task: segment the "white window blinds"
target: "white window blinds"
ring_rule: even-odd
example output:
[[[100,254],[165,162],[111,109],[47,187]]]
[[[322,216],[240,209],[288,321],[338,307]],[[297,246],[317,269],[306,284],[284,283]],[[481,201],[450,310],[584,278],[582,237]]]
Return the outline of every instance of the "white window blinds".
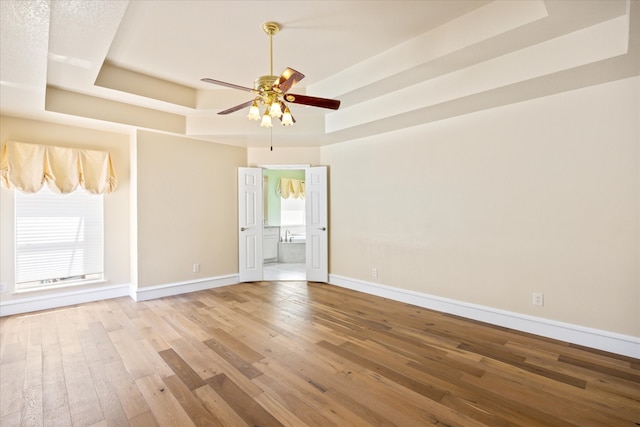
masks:
[[[21,290],[66,284],[72,282],[103,278],[103,196],[89,193],[80,188],[70,194],[56,194],[45,185],[39,192],[27,194],[19,191],[15,191],[15,223],[16,289]]]

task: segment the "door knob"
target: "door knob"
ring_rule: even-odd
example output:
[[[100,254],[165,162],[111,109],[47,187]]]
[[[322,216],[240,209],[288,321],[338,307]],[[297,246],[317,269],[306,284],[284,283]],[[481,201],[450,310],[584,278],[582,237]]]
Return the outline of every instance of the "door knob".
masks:
[[[244,231],[249,229],[248,228],[242,227],[241,226],[240,231]]]
[[[318,230],[325,231],[326,231],[326,227],[320,227],[322,228],[318,228]]]

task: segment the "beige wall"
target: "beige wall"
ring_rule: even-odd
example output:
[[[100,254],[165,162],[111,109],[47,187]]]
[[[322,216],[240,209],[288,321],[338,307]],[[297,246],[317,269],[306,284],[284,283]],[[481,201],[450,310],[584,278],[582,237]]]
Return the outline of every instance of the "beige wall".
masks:
[[[640,169],[639,78],[635,77],[367,138],[321,148],[321,162],[330,166],[330,273],[447,298],[633,336],[640,336]],[[544,292],[545,307],[532,306],[532,292]],[[378,279],[371,277],[372,267],[378,268]]]
[[[246,164],[246,149],[162,134],[140,131],[137,135],[136,167],[137,173],[137,226],[135,247],[137,251],[137,275],[132,282],[140,288],[238,273],[237,218],[237,168]],[[194,273],[192,266],[200,263],[200,273]]]
[[[129,135],[88,129],[17,118],[2,116],[0,120],[0,140],[2,145],[9,140],[40,144],[103,150],[111,153],[119,184],[116,192],[104,195],[105,251],[105,278],[107,282],[93,286],[102,286],[128,284],[130,280],[129,271],[129,242],[130,238],[129,219]],[[4,301],[17,296],[10,293],[14,290],[14,241],[13,190],[0,188],[0,281],[7,284],[8,291],[0,295]],[[47,292],[30,292],[27,296],[34,296],[48,293]],[[77,286],[72,290],[79,290]],[[59,288],[53,292],[60,292]]]
[[[132,283],[141,288],[237,273],[237,168],[246,164],[329,164],[330,188],[330,273],[346,277],[633,336],[640,336],[640,78],[636,77],[321,148],[246,149],[143,131],[133,136],[1,116],[0,139],[110,150],[120,183],[117,191],[105,197],[105,270],[110,284]],[[0,193],[0,280],[13,287],[13,192],[2,189]],[[532,306],[532,291],[545,293],[545,307]],[[200,273],[193,273],[193,263],[200,264]],[[371,276],[371,268],[378,268],[378,279]],[[12,298],[11,293],[2,293],[2,299]]]

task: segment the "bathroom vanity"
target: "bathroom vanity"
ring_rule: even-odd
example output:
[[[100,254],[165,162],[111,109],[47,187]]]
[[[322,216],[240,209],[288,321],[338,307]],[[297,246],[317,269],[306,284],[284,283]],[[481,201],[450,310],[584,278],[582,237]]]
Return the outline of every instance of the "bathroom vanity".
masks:
[[[264,263],[277,262],[278,258],[278,245],[280,237],[280,226],[265,226],[263,230],[263,255]]]

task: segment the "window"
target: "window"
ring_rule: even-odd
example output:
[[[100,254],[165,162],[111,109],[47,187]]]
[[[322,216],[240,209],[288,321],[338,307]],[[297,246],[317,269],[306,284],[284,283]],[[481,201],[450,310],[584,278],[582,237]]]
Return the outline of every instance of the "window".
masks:
[[[19,191],[15,191],[15,274],[16,290],[57,287],[71,284],[103,279],[103,196],[89,193],[80,187],[68,194],[55,194],[45,184],[39,192],[27,194]]]
[[[286,199],[282,198],[280,199],[281,203],[281,226],[292,225],[305,225],[305,198],[295,198],[291,197]]]

